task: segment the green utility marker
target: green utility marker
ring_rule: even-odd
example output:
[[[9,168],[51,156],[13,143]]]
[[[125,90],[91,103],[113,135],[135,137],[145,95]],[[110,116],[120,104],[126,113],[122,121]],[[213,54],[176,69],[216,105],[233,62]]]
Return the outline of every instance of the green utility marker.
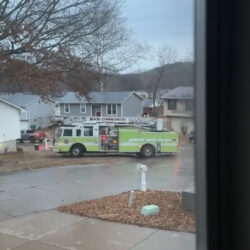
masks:
[[[145,205],[147,206],[143,206],[141,210],[141,215],[146,216],[154,215],[158,215],[159,213],[159,206],[155,205]]]

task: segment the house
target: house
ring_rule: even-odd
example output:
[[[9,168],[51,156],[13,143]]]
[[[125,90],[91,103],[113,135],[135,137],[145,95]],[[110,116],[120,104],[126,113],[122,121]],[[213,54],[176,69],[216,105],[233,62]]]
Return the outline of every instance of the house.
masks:
[[[12,151],[16,151],[16,139],[20,138],[20,118],[21,108],[12,103],[0,98],[0,115],[1,113],[0,120],[0,153],[2,153]]]
[[[153,100],[151,99],[145,99],[143,103],[143,116],[149,117],[148,116],[152,117],[153,116],[158,117],[162,117],[163,115],[163,105],[161,105],[159,101],[156,101],[155,106],[154,108]]]
[[[68,92],[65,96],[61,97],[55,99],[56,103],[56,107],[55,114],[58,117],[63,117],[92,116],[98,116],[121,117],[133,117],[142,116],[142,105],[144,98],[135,92],[130,91],[122,91],[118,92],[89,92],[89,100],[85,97],[81,97],[77,96],[74,92]]]
[[[194,91],[193,87],[178,87],[161,96],[161,100],[164,108],[163,113],[164,117],[166,117],[166,125],[167,129],[175,130],[182,134],[188,134],[194,130],[194,118],[193,120],[194,112]]]
[[[162,99],[161,101],[162,96],[163,96],[171,90],[169,89],[157,89],[156,93],[155,106],[154,108],[153,98],[153,94],[152,91],[144,101],[143,104],[143,116],[152,116],[161,117],[164,115],[163,112],[163,108],[164,108],[162,104]]]
[[[18,93],[14,94],[8,94],[0,95],[1,98],[12,103],[21,108],[22,108],[21,113],[21,129],[27,129],[31,128],[34,129],[41,128],[45,128],[49,126],[54,115],[55,106],[55,102],[52,100],[42,100],[42,98],[38,95],[25,94],[21,93]]]

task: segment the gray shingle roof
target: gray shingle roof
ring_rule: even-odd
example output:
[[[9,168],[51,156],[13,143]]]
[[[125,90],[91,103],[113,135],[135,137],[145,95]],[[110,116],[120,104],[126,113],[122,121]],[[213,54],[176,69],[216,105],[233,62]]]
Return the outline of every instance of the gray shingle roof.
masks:
[[[142,107],[145,108],[150,108],[154,107],[153,100],[151,99],[145,99],[143,102]],[[160,106],[160,104],[158,100],[157,99],[155,105],[157,106],[155,107]]]
[[[143,101],[143,107],[153,107],[153,101],[151,99],[147,99]]]
[[[161,99],[193,99],[194,97],[194,88],[192,87],[178,87],[170,91],[161,97]]]
[[[25,107],[26,105],[39,98],[39,96],[37,95],[24,94],[20,93],[15,93],[17,94],[8,94],[0,95],[0,97],[20,107]]]
[[[20,107],[11,102],[7,101],[7,100],[0,97],[0,102],[6,103],[8,105],[14,108],[20,110],[18,111],[22,110]]]
[[[89,95],[90,99],[89,102],[92,103],[121,103],[133,93],[135,93],[132,91],[122,91],[118,92],[90,92]],[[88,100],[84,97],[77,97],[77,95],[73,92],[68,92],[65,96],[56,98],[54,98],[54,100],[60,103],[88,103]]]

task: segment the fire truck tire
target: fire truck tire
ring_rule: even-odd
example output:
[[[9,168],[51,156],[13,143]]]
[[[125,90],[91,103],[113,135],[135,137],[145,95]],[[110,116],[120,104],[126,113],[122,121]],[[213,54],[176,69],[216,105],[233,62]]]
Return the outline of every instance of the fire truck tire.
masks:
[[[84,147],[80,144],[76,144],[72,146],[70,152],[71,156],[75,158],[78,158],[83,156],[84,152]]]
[[[155,156],[155,149],[153,145],[149,144],[146,144],[142,147],[141,152],[142,153],[140,153],[142,157],[146,158],[150,158]]]

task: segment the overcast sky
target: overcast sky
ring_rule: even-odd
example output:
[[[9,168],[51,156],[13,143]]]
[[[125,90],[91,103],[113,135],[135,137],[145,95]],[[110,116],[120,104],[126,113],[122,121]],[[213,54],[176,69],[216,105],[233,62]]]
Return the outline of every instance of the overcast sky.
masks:
[[[165,44],[174,47],[177,51],[179,59],[189,57],[193,54],[194,27],[193,29],[194,22],[193,17],[193,0],[126,0],[123,9],[123,15],[127,20],[128,27],[133,29],[135,38],[140,42],[144,42],[156,49]],[[130,71],[142,70],[152,68],[156,65],[151,60],[146,61],[144,60],[129,70]]]

